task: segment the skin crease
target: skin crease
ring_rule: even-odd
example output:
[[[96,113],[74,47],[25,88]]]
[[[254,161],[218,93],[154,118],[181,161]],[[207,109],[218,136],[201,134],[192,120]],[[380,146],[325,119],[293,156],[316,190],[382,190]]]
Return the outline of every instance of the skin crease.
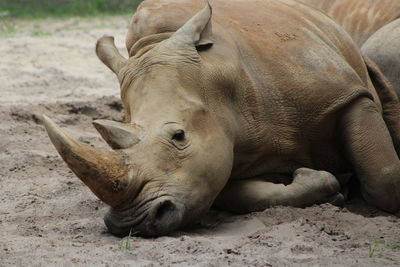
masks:
[[[97,52],[100,59],[117,75],[121,85],[121,96],[126,114],[126,126],[140,141],[129,147],[113,150],[122,154],[129,167],[126,192],[112,197],[124,200],[111,208],[104,221],[112,234],[125,235],[131,231],[140,235],[155,236],[164,234],[194,221],[213,205],[236,212],[248,212],[278,205],[306,206],[318,203],[340,201],[341,174],[353,171],[362,175],[364,195],[371,204],[392,212],[400,210],[400,187],[397,169],[400,164],[382,115],[382,106],[359,50],[345,31],[326,16],[292,0],[212,1],[213,17],[210,8],[200,1],[180,0],[166,1],[150,0],[142,3],[133,17],[126,42],[130,57],[124,60],[115,48],[111,37],[103,37],[98,41]],[[385,161],[376,161],[380,156],[377,151],[372,158],[360,143],[362,141],[379,144],[380,137],[384,139]],[[342,127],[355,128],[360,132],[370,132],[361,140],[349,130],[344,136]],[[369,105],[375,109],[369,125],[364,123],[371,116],[364,107]],[[110,124],[102,123],[103,131],[119,131]],[[376,171],[384,168],[386,172],[377,176]],[[382,187],[378,182],[381,177],[385,182]],[[60,135],[48,129],[49,135]],[[375,122],[383,127],[374,128]]]

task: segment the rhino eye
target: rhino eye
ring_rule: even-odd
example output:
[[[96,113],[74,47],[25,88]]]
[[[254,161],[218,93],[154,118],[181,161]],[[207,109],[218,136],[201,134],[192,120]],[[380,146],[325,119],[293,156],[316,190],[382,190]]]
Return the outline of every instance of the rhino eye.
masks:
[[[180,141],[184,141],[185,139],[185,132],[182,130],[177,130],[172,137],[172,140]]]

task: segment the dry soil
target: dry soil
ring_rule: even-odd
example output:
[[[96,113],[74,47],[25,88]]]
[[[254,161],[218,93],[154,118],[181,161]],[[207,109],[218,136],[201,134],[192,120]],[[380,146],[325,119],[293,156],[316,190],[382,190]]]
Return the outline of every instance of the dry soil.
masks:
[[[41,114],[46,114],[81,141],[105,148],[104,143],[91,125],[93,119],[103,118],[121,120],[123,115],[119,97],[119,88],[116,78],[95,56],[94,47],[96,39],[104,34],[116,35],[117,46],[124,52],[124,38],[130,17],[105,17],[105,18],[26,21],[2,21],[2,32],[0,36],[0,260],[0,266],[160,266],[343,266],[400,266],[400,218],[379,211],[356,199],[346,204],[345,209],[327,205],[315,206],[304,209],[280,207],[242,216],[232,216],[218,212],[211,212],[196,227],[175,232],[168,236],[152,239],[134,237],[121,239],[108,234],[102,218],[107,209],[70,171],[54,149],[41,123]]]

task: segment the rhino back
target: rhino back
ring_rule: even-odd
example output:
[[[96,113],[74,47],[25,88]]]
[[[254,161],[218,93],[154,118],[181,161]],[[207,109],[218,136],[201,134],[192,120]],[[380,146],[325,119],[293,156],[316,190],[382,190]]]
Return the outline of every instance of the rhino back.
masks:
[[[354,94],[353,87],[367,87],[368,81],[367,72],[361,56],[350,37],[339,27],[326,16],[292,0],[268,0],[264,1],[254,0],[220,0],[211,2],[213,9],[213,31],[218,41],[215,46],[220,45],[231,53],[225,53],[226,61],[241,60],[233,63],[239,64],[246,69],[253,70],[252,77],[260,82],[259,87],[266,91],[285,91],[289,85],[294,86],[290,90],[291,95],[309,94],[308,89],[318,87],[328,98],[322,101],[325,105],[347,93]],[[139,39],[152,34],[167,32],[174,32],[205,5],[202,1],[184,0],[163,1],[149,0],[142,3],[133,18],[126,41],[128,51]]]

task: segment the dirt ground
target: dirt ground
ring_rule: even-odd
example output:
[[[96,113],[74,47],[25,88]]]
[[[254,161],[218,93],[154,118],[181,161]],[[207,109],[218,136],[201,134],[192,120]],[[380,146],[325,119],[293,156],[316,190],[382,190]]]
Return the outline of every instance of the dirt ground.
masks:
[[[79,265],[102,266],[228,266],[400,266],[400,218],[379,211],[366,205],[359,199],[351,200],[344,209],[328,205],[315,206],[304,209],[280,207],[242,216],[232,216],[218,212],[210,212],[199,225],[155,239],[131,238],[121,239],[108,234],[102,218],[107,209],[68,169],[50,142],[41,123],[41,114],[45,114],[82,141],[100,147],[106,146],[91,124],[92,119],[103,118],[121,120],[123,116],[119,99],[119,88],[116,78],[95,56],[94,47],[96,39],[106,33],[115,35],[118,48],[124,51],[124,38],[130,17],[122,17],[32,21],[16,21],[8,24],[15,32],[3,32],[0,36],[0,253],[0,266],[70,266]]]

